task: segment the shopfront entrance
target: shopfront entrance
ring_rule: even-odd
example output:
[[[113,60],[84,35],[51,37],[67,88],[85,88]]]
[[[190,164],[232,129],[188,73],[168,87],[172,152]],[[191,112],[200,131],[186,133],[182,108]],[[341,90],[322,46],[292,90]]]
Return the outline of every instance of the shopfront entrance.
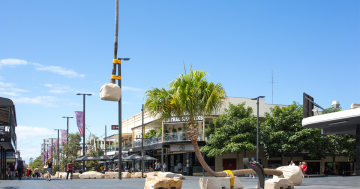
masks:
[[[236,159],[223,159],[223,169],[226,170],[236,170]]]

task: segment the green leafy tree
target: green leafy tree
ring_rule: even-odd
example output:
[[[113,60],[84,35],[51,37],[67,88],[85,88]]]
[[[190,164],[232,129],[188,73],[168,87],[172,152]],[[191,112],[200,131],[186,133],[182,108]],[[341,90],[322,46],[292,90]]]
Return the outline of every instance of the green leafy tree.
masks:
[[[337,171],[337,167],[335,163],[336,161],[336,156],[348,156],[349,158],[353,158],[355,157],[356,145],[356,136],[354,135],[342,134],[343,135],[333,134],[331,135],[321,135],[320,139],[318,140],[319,144],[315,144],[317,149],[318,150],[311,151],[312,155],[316,154],[320,154],[323,156],[327,155],[332,157],[333,161],[333,171],[335,172]],[[342,111],[341,107],[337,108],[332,107],[325,109],[327,111],[322,111],[322,114],[326,114],[331,113]]]
[[[104,154],[104,151],[98,146],[93,142],[96,142],[99,138],[95,135],[90,135],[89,138],[89,143],[88,143],[90,148],[88,153],[86,154],[95,157],[99,156]],[[85,163],[87,167],[95,167],[99,165],[98,162],[100,161],[86,161],[86,163]],[[118,145],[118,141],[117,143],[114,145]]]
[[[42,171],[44,166],[41,159],[41,156],[37,157],[36,156],[35,161],[34,159],[30,166],[30,169],[34,172],[36,167],[38,167],[40,171]]]
[[[146,99],[145,108],[152,116],[159,116],[161,120],[168,120],[172,116],[176,116],[186,123],[187,121],[186,128],[187,138],[191,141],[196,155],[203,168],[210,174],[214,176],[223,176],[227,174],[223,173],[215,173],[207,164],[203,158],[198,147],[197,140],[199,133],[197,126],[196,116],[203,115],[208,115],[220,109],[226,97],[225,91],[220,83],[208,82],[205,77],[207,75],[207,71],[195,70],[190,69],[190,73],[182,74],[168,84],[167,88],[152,88],[146,91],[145,95]]]
[[[69,140],[68,141],[61,150],[63,155],[61,156],[60,163],[60,169],[62,169],[65,167],[66,167],[70,160],[71,160],[77,157],[77,154],[78,152],[81,148],[80,144],[81,138],[81,136],[79,132],[78,132],[74,134],[70,133],[68,135]],[[78,162],[74,162],[74,166],[76,167],[80,167],[80,163]]]
[[[218,119],[214,119],[211,127],[208,132],[216,132],[210,135],[210,140],[206,141],[206,145],[200,151],[203,153],[207,154],[208,157],[216,157],[224,154],[231,153],[240,153],[247,150],[256,150],[256,128],[257,120],[252,114],[253,111],[251,107],[245,107],[245,101],[243,103],[236,105],[230,103],[228,107],[224,112]]]
[[[261,143],[264,144],[264,148],[267,158],[283,156],[285,154],[290,154],[293,160],[293,153],[301,153],[309,140],[312,140],[308,132],[304,132],[303,130],[306,129],[302,127],[303,112],[302,107],[298,103],[294,102],[287,107],[282,107],[276,106],[273,108],[271,108],[271,113],[265,112],[265,121],[261,125],[260,133],[261,137]]]

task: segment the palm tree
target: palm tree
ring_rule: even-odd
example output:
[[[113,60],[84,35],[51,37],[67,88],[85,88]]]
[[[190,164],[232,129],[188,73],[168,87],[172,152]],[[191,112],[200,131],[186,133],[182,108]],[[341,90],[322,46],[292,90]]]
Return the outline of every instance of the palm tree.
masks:
[[[199,134],[195,117],[199,115],[209,115],[218,111],[225,102],[226,98],[226,94],[224,89],[220,83],[207,82],[206,77],[207,71],[195,70],[190,69],[190,73],[186,74],[182,74],[168,84],[167,89],[161,88],[152,88],[146,91],[145,96],[146,97],[145,110],[149,112],[153,117],[160,116],[160,120],[167,120],[171,118],[171,116],[177,116],[181,120],[187,123],[186,129],[187,137],[192,143],[196,155],[203,168],[212,176],[221,177],[226,177],[228,173],[222,172],[215,172],[210,168],[201,155],[197,141]],[[255,174],[252,170],[233,171],[234,175],[249,174]]]

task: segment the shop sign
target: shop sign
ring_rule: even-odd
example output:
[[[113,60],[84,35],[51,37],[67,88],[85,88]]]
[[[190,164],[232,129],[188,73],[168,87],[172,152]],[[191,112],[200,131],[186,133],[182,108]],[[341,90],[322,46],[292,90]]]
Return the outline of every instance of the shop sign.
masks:
[[[170,151],[172,152],[187,151],[194,151],[193,145],[191,144],[182,144],[178,145],[170,145]]]
[[[174,116],[169,119],[163,122],[166,123],[170,123],[185,122],[189,122],[189,116],[185,116],[181,119],[178,117]],[[195,121],[201,121],[203,120],[203,116],[194,116]]]

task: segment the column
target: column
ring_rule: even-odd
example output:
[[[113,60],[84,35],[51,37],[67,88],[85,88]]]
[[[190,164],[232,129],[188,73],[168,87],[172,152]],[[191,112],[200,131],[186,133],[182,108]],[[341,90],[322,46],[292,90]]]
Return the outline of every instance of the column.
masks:
[[[186,155],[186,175],[191,176],[193,175],[193,161],[192,163],[193,156],[193,152],[187,152]]]
[[[203,136],[202,137],[204,142],[205,140],[205,115],[203,115]]]
[[[356,176],[360,176],[360,125],[356,125]]]

